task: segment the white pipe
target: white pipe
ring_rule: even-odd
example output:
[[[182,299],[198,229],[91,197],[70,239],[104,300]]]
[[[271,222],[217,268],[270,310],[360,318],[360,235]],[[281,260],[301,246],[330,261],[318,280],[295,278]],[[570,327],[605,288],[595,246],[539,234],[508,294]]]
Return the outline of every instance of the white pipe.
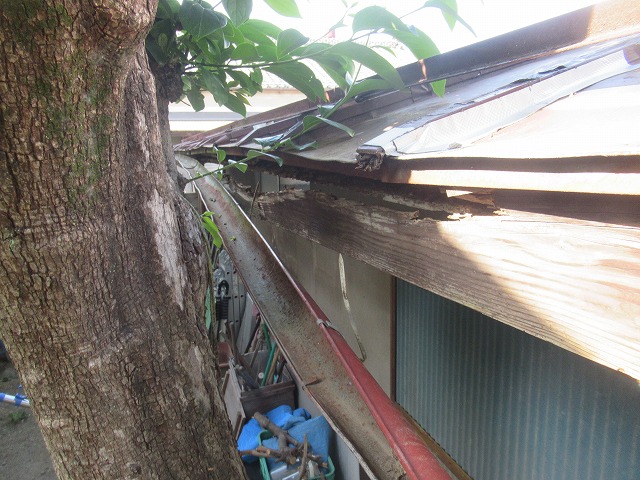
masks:
[[[4,402],[13,404],[16,406],[30,407],[30,402],[26,397],[19,395],[14,396],[3,393],[0,392],[0,402]]]

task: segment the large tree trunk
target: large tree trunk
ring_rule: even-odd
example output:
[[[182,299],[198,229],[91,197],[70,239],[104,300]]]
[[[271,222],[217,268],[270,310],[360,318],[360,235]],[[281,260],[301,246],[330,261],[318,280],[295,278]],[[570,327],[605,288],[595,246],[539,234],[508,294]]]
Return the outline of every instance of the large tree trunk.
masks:
[[[204,249],[196,223],[168,175],[159,131],[154,86],[142,44],[156,7],[145,0],[96,0],[92,1],[0,0],[0,223],[2,243],[0,251],[0,333],[23,379],[59,477],[78,479],[110,478],[233,479],[244,477],[216,383],[216,368],[203,323],[204,276]]]

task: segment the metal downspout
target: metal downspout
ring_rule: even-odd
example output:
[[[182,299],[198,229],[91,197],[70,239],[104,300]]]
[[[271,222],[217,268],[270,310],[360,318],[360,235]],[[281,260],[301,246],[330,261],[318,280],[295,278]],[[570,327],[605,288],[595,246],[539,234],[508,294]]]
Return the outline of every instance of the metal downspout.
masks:
[[[383,480],[397,480],[403,478],[404,471],[410,479],[450,480],[452,477],[421,439],[395,403],[391,401],[338,332],[330,327],[327,318],[315,302],[287,271],[261,235],[224,187],[211,175],[195,181],[208,209],[214,212],[225,246],[254,301],[281,345],[300,382],[341,435],[364,462],[369,474]],[[180,164],[193,177],[209,172],[195,160],[181,155],[176,155]]]

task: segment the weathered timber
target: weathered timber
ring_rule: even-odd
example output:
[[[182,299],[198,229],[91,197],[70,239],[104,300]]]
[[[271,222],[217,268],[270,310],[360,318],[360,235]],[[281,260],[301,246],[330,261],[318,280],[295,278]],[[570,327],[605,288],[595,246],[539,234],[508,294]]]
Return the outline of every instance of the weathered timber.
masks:
[[[378,206],[365,205],[312,191],[262,196],[258,202],[261,216],[271,223],[341,253],[349,255],[395,276],[481,312],[493,318],[640,380],[640,228],[538,214],[506,211],[493,215],[465,218],[455,221],[439,221]]]

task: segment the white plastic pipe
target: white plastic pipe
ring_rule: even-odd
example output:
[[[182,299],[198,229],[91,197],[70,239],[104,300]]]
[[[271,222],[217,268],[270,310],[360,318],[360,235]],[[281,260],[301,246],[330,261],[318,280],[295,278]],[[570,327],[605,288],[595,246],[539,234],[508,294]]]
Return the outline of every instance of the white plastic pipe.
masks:
[[[13,404],[16,406],[30,407],[30,401],[24,397],[19,395],[15,396],[10,395],[0,392],[0,402],[4,402]]]

